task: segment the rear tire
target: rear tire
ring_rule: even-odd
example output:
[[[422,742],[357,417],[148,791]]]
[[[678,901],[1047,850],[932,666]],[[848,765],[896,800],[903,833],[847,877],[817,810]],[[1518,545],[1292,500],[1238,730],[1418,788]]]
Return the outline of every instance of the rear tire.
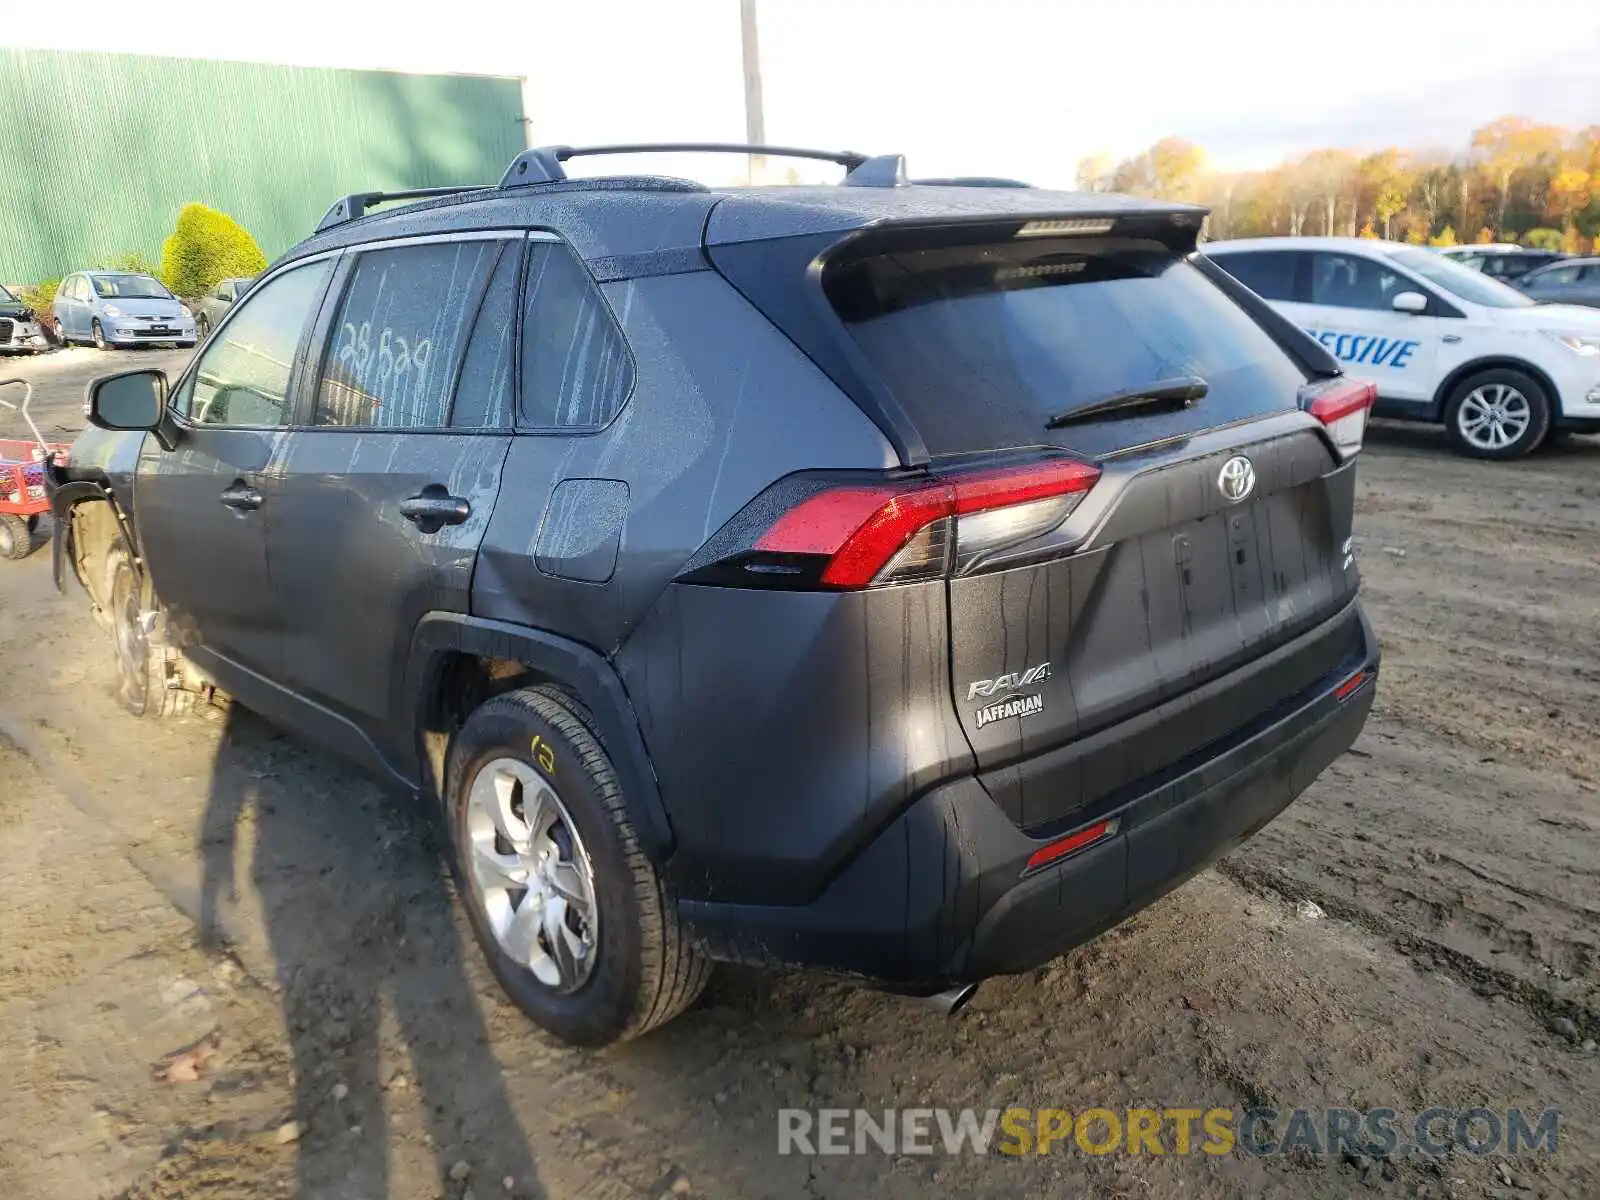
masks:
[[[0,560],[20,560],[28,556],[32,549],[31,529],[27,520],[17,514],[0,514]]]
[[[1466,455],[1489,460],[1505,461],[1523,457],[1542,443],[1552,427],[1552,405],[1542,386],[1531,376],[1515,369],[1491,369],[1469,377],[1456,386],[1445,408],[1445,427],[1455,450]]]
[[[613,765],[573,699],[553,689],[528,687],[491,699],[472,712],[452,747],[444,786],[452,866],[478,942],[508,996],[541,1028],[572,1045],[599,1046],[636,1037],[674,1017],[692,1004],[706,985],[711,964],[691,947],[679,922],[675,899],[639,845]],[[570,924],[550,926],[548,890],[552,869],[564,871],[589,903],[562,904],[559,921],[578,923],[581,955],[562,967],[553,966],[553,943],[562,941]],[[527,888],[507,887],[495,864],[526,863]],[[531,948],[524,951],[516,931],[520,920],[530,914]]]

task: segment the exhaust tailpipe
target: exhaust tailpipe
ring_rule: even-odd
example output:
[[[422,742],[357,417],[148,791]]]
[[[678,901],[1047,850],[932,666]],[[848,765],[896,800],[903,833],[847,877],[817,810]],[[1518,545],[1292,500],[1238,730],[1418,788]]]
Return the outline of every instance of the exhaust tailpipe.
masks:
[[[928,996],[914,997],[916,1002],[942,1015],[953,1016],[967,1004],[975,993],[979,985],[975,983],[968,983]]]

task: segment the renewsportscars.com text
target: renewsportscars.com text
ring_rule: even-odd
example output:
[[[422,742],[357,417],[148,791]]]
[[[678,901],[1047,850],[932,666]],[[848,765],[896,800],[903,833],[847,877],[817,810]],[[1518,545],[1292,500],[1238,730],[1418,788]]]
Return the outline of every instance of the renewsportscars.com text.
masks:
[[[1455,1151],[1478,1155],[1557,1151],[1560,1111],[1427,1108],[1407,1120],[1394,1109],[1300,1108],[1283,1111],[1262,1107],[1244,1109],[1185,1107],[1069,1110],[1057,1108],[1010,1107],[1005,1109],[778,1110],[779,1154],[827,1155],[902,1154],[1033,1154],[1226,1155],[1238,1152],[1267,1158],[1301,1149],[1315,1155],[1361,1154],[1376,1158],[1415,1153],[1437,1158]]]

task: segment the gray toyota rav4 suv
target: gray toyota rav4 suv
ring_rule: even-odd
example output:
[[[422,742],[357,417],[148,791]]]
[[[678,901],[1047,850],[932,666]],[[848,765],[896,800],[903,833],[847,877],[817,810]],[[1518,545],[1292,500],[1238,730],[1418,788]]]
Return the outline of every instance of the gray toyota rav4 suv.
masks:
[[[989,179],[909,181],[899,156],[824,155],[847,170],[840,186],[711,189],[670,177],[567,178],[566,160],[636,146],[525,151],[496,186],[348,196],[234,306],[181,376],[134,370],[91,384],[92,424],[52,476],[58,581],[75,574],[113,638],[116,687],[135,713],[168,713],[211,688],[441,804],[458,884],[479,942],[509,995],[551,1033],[597,1045],[653,1028],[693,1003],[714,960],[818,969],[955,1006],[982,978],[1032,969],[1118,923],[1263,826],[1355,740],[1374,699],[1379,650],[1360,606],[1351,535],[1355,470],[1373,390],[1196,250],[1204,209],[1101,194],[1056,193]]]

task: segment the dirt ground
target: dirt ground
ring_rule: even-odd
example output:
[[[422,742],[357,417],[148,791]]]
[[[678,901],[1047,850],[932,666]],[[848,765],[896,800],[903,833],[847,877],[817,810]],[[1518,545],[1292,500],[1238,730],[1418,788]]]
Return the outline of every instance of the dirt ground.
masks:
[[[109,652],[81,597],[54,594],[47,551],[0,569],[0,1054],[10,1077],[0,1108],[0,1194],[10,1200],[181,1200],[289,1195],[322,1199],[767,1197],[1098,1196],[1161,1200],[1223,1196],[1600,1197],[1600,751],[1590,725],[1600,707],[1600,445],[1585,439],[1503,468],[1453,458],[1433,430],[1384,429],[1372,435],[1362,466],[1357,550],[1386,659],[1377,708],[1358,747],[1251,843],[1123,927],[1032,975],[988,983],[956,1018],[843,985],[723,969],[693,1011],[642,1041],[597,1054],[557,1048],[500,998],[453,904],[429,815],[243,712],[139,723],[115,707],[104,684]],[[1337,1157],[1089,1155],[779,1155],[778,1109],[1262,1106],[1561,1110],[1557,1153],[1356,1163]]]

